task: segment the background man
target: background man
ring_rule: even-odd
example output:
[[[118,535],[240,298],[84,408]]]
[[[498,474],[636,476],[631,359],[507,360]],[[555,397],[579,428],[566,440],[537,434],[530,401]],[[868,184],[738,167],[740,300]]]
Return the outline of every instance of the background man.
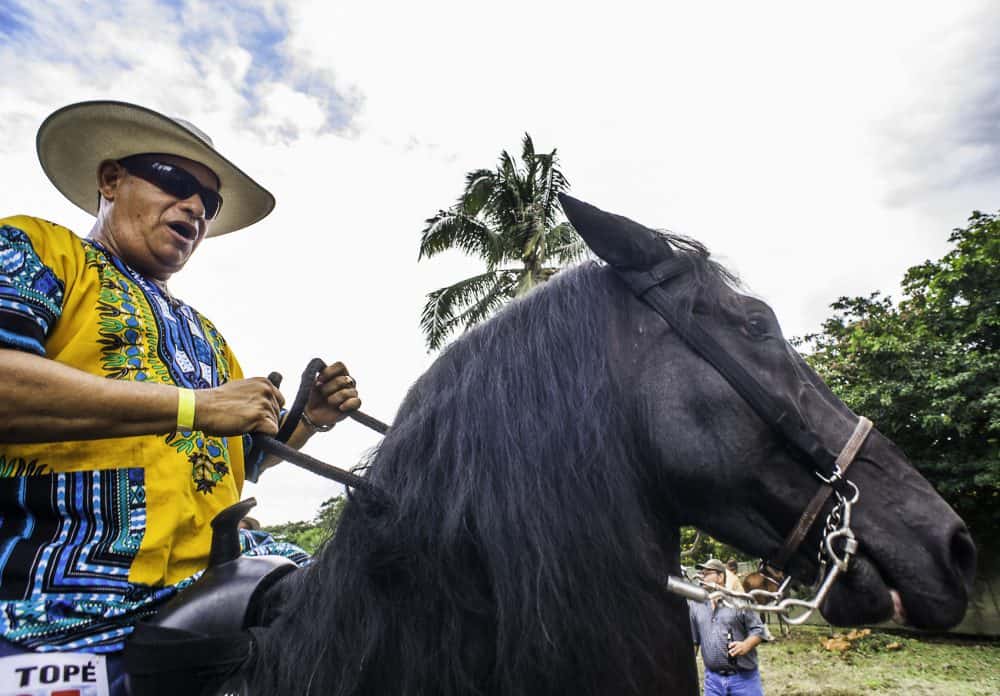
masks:
[[[747,609],[736,610],[713,602],[699,602],[689,601],[689,607],[693,640],[696,648],[700,647],[705,669],[704,696],[763,696],[756,647],[762,641],[763,625],[755,612]],[[726,567],[719,559],[711,559],[697,566],[703,583],[724,586]]]
[[[108,654],[110,672],[117,671],[116,656],[136,621],[153,613],[206,566],[213,516],[239,499],[243,482],[275,461],[246,461],[248,432],[277,433],[283,397],[264,377],[245,379],[232,350],[212,323],[168,290],[169,279],[182,269],[205,238],[239,230],[265,217],[275,205],[272,195],[215,149],[209,137],[192,125],[135,105],[113,102],[86,102],[65,107],[45,119],[36,142],[42,167],[58,190],[96,218],[87,240],[46,220],[21,215],[0,221],[0,557],[0,656],[39,651],[79,651]],[[312,389],[303,420],[288,442],[299,447],[315,432],[327,430],[361,404],[354,381],[341,363],[323,370]]]

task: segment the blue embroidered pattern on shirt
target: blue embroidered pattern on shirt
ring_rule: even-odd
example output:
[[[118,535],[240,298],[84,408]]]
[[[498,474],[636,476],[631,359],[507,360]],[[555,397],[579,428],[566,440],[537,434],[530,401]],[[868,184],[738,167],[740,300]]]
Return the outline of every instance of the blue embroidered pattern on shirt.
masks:
[[[263,530],[250,530],[240,528],[239,537],[242,556],[259,556],[274,555],[286,557],[300,567],[307,565],[312,562],[312,557],[303,549],[296,545],[286,541],[279,541]]]
[[[4,225],[0,227],[0,344],[45,356],[44,340],[61,313],[64,289],[63,283],[38,257],[27,234],[15,227]]]
[[[144,471],[140,468],[63,473],[0,479],[0,505],[6,512],[3,522],[6,533],[0,543],[0,596],[5,610],[0,615],[0,635],[24,647],[37,650],[82,650],[102,652],[119,650],[137,618],[152,614],[167,599],[194,580],[190,579],[162,589],[129,583],[128,570],[142,541],[146,526]]]
[[[152,380],[195,389],[213,388],[229,380],[229,366],[224,357],[225,343],[212,326],[187,305],[172,299],[159,287],[106,251],[99,243],[88,240],[85,244],[86,263],[100,273],[102,289],[99,310],[101,320],[102,364],[110,378],[140,381]],[[232,472],[227,438],[208,436],[198,431],[171,433],[165,436],[166,443],[188,457],[195,489],[203,495],[211,494],[219,483]]]

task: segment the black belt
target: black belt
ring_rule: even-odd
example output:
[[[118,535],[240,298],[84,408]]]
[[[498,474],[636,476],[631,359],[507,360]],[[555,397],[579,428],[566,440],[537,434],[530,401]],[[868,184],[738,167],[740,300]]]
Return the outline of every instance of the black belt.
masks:
[[[752,669],[744,669],[734,668],[726,667],[728,668],[718,669],[719,670],[708,668],[712,672],[722,676],[731,676],[740,673],[750,673],[756,670],[756,668]]]

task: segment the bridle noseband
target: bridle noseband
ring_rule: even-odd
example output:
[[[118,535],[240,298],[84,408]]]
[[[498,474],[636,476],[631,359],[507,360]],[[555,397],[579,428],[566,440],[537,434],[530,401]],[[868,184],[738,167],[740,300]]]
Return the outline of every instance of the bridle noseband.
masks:
[[[784,569],[788,561],[804,540],[825,503],[834,491],[832,479],[845,482],[850,486],[855,486],[843,476],[856,457],[872,428],[872,421],[861,416],[851,436],[837,457],[834,470],[830,477],[817,476],[827,485],[821,486],[801,515],[796,525],[786,538],[781,548],[766,564],[772,568]]]
[[[672,251],[669,257],[645,271],[612,267],[636,296],[661,316],[694,352],[711,364],[770,427],[792,446],[799,456],[823,483],[778,551],[760,566],[783,570],[805,538],[831,494],[837,494],[837,504],[828,517],[820,552],[820,570],[821,578],[829,560],[829,569],[817,595],[811,602],[782,598],[791,578],[786,579],[776,593],[758,591],[748,594],[728,592],[721,589],[711,592],[671,576],[667,589],[692,599],[718,599],[727,595],[756,602],[762,594],[771,604],[753,606],[759,610],[785,614],[793,607],[807,607],[808,612],[791,620],[796,623],[803,621],[817,607],[839,574],[846,571],[850,557],[857,551],[857,542],[850,527],[851,507],[858,499],[858,488],[844,476],[871,430],[872,422],[862,416],[848,441],[837,455],[827,449],[816,432],[796,413],[788,410],[689,314],[681,312],[664,286],[693,268],[693,261]],[[832,546],[835,540],[842,540],[843,549],[839,552]]]

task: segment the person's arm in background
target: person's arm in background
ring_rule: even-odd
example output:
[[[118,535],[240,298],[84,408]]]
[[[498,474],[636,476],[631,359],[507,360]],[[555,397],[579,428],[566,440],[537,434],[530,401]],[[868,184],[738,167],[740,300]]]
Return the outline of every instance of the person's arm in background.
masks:
[[[729,656],[736,657],[748,654],[763,641],[763,624],[759,616],[756,612],[749,610],[745,610],[740,613],[740,620],[743,624],[748,637],[741,641],[735,641],[729,644]]]
[[[694,645],[694,653],[697,657],[700,645],[700,639],[698,631],[698,626],[693,614],[692,608],[689,599],[688,604],[689,618],[692,637]]]

